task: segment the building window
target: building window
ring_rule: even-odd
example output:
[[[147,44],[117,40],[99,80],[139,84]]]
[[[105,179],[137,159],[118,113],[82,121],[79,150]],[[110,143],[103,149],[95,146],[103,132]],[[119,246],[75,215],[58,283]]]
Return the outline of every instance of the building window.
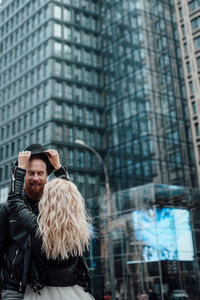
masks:
[[[9,166],[7,164],[5,167],[5,180],[7,180],[9,176]]]
[[[60,6],[54,5],[54,12],[53,10],[54,14],[54,17],[58,19],[61,19],[61,13],[62,11]]]
[[[189,84],[190,93],[193,94],[194,94],[194,86],[192,81],[190,81]]]
[[[199,48],[200,46],[200,36],[198,36],[198,37],[194,39],[194,42],[195,48]]]
[[[54,35],[57,37],[61,38],[62,36],[62,26],[60,24],[56,23],[54,25]]]
[[[71,11],[69,9],[63,8],[63,20],[66,22],[70,22],[71,20]]]
[[[81,50],[77,48],[75,48],[74,51],[74,59],[77,61],[81,61]]]
[[[58,76],[61,76],[62,74],[62,66],[61,62],[55,61],[54,64],[54,74]]]
[[[60,103],[55,103],[55,107],[54,114],[55,118],[62,118],[62,104]]]
[[[20,152],[22,148],[22,140],[20,137],[17,141],[17,151]]]
[[[189,9],[190,11],[195,9],[199,7],[200,5],[200,1],[198,0],[194,0],[188,3],[189,7]]]
[[[81,81],[81,68],[75,68],[74,74],[75,76],[75,80]]]
[[[186,42],[184,45],[184,48],[185,54],[188,54],[188,46]]]
[[[50,103],[46,103],[43,107],[43,111],[44,119],[47,120],[51,115],[51,110]]]
[[[71,28],[67,26],[64,26],[64,39],[66,39],[69,40],[67,39],[71,40]]]
[[[68,99],[72,99],[73,98],[72,87],[71,85],[65,84],[65,93],[64,97]]]
[[[93,112],[92,111],[87,109],[86,112],[86,123],[89,125],[93,125]]]
[[[42,137],[42,129],[41,128],[37,130],[37,134],[36,139],[38,143],[42,143],[43,142]]]
[[[50,129],[48,125],[47,125],[43,127],[43,141],[46,142],[50,140]]]
[[[76,139],[84,140],[83,130],[78,128],[76,132]]]
[[[62,125],[58,124],[55,124],[55,128],[54,132],[55,136],[55,139],[59,141],[62,141]]]
[[[36,143],[36,136],[34,131],[30,133],[30,144],[35,143]],[[20,150],[19,149],[19,151],[20,151]]]
[[[94,71],[93,78],[93,82],[95,85],[99,85],[100,77],[99,78],[99,73],[95,72]],[[127,90],[128,89],[124,90],[127,91]]]
[[[16,131],[16,124],[15,120],[12,124],[12,135],[15,135]]]
[[[96,114],[96,125],[101,126],[102,124],[102,114],[101,113],[97,111]]]
[[[91,131],[88,131],[87,134],[87,141],[88,145],[93,146],[95,146],[94,135],[95,134]]]
[[[179,7],[179,15],[181,19],[183,16],[183,14],[182,7]]]
[[[74,40],[76,43],[80,43],[81,41],[81,36],[80,31],[78,31],[74,29],[74,33],[73,36]]]
[[[77,108],[76,113],[76,118],[77,122],[81,122],[79,123],[83,122],[83,109],[81,108]]]
[[[197,109],[196,102],[192,102],[193,115],[194,114],[198,113],[197,112]]]
[[[86,89],[85,92],[85,102],[91,104],[93,103],[93,95],[91,90]]]
[[[82,89],[77,87],[76,86],[75,93],[75,97],[76,101],[81,102],[82,102]]]
[[[72,50],[71,46],[70,46],[66,44],[64,46],[64,58],[71,59],[72,55]]]
[[[60,97],[62,97],[62,83],[61,83],[57,81],[55,81],[54,90],[54,92],[55,96]]]
[[[68,142],[73,143],[74,141],[74,133],[73,128],[69,127],[71,128],[68,128]]]
[[[190,73],[191,73],[191,67],[190,62],[187,62],[186,64],[187,68],[187,72]]]
[[[1,147],[0,152],[0,160],[3,160],[4,158],[4,149],[5,148]]]
[[[199,123],[195,123],[194,126],[195,126],[195,130],[196,136],[200,136],[200,130]]]
[[[94,169],[95,165],[94,154],[89,152],[87,154],[88,160],[87,158],[88,164],[88,168],[90,169]]]
[[[83,62],[87,64],[91,64],[91,53],[86,51],[84,51],[83,60]]]
[[[200,57],[197,57],[197,67],[200,68]]]
[[[192,27],[192,29],[196,29],[196,28],[200,27],[200,16],[198,16],[198,17],[194,19],[191,21]]]
[[[184,36],[186,32],[185,33],[185,28],[184,23],[181,27],[182,33]]]
[[[200,160],[200,145],[198,145],[198,150],[199,162]]]
[[[12,142],[11,145],[11,156],[14,156],[15,154],[15,142]],[[25,148],[25,147],[24,146],[24,148]]]
[[[84,168],[84,152],[82,151],[78,151],[78,158],[77,163],[78,161],[78,167],[80,168]]]
[[[65,110],[65,119],[71,121],[73,121],[73,107],[69,105],[66,105]]]
[[[22,129],[22,119],[20,119],[22,118],[18,119],[18,131],[19,133]]]
[[[65,73],[64,71],[66,78],[71,79],[72,79],[72,66],[67,64],[65,66]]]
[[[54,54],[60,56],[62,55],[62,44],[58,42],[54,42]]]
[[[72,167],[74,167],[74,154],[73,150],[68,150],[68,165]]]

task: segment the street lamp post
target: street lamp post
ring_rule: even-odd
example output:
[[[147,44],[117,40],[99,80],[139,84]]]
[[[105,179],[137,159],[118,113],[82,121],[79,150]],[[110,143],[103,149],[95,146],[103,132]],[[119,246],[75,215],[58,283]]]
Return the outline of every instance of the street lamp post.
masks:
[[[104,173],[105,180],[106,196],[107,211],[108,215],[107,220],[107,227],[108,241],[107,245],[108,249],[108,256],[109,264],[110,278],[111,288],[112,300],[115,300],[115,273],[114,260],[113,253],[114,255],[113,247],[111,229],[111,215],[112,211],[111,204],[111,196],[109,180],[108,171],[107,167],[104,161],[100,155],[95,149],[84,142],[84,141],[78,139],[74,141],[76,142],[74,143],[79,144],[82,146],[86,148],[93,153],[94,153],[102,165]]]

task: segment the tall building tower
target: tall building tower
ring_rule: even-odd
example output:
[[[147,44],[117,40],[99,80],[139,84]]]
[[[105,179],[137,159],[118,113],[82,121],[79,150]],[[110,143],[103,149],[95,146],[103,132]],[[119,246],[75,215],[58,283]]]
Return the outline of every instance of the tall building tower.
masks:
[[[71,0],[59,1],[37,0],[8,0],[1,3],[0,14],[0,141],[0,181],[2,198],[6,193],[5,189],[8,185],[10,174],[10,167],[16,160],[18,152],[25,148],[32,143],[40,143],[47,148],[55,148],[59,151],[62,162],[68,166],[72,180],[76,181],[83,193],[87,192],[87,197],[98,193],[101,169],[93,154],[74,144],[74,139],[80,139],[95,147],[101,152],[104,148],[104,129],[105,123],[103,115],[104,103],[102,92],[101,58],[100,53],[101,48],[100,25],[100,3],[92,0]]]
[[[174,2],[158,0],[146,1],[141,0],[125,1],[103,1],[102,6],[102,14],[103,26],[102,30],[105,83],[106,107],[108,119],[107,133],[108,139],[108,152],[110,159],[110,177],[117,190],[150,182],[170,184],[196,187],[198,185],[190,123],[187,98],[185,91],[184,79]]]
[[[180,1],[176,0],[176,9],[181,48],[183,66],[185,75],[185,81],[187,94],[188,104],[190,114],[191,126],[194,144],[194,150],[196,162],[196,166],[198,171],[198,180],[200,184],[200,80],[200,25],[200,2],[195,0],[191,1],[185,1],[187,0]]]
[[[48,0],[5,0],[1,2],[0,17],[0,147],[0,186],[3,195],[8,184],[10,166],[15,162],[18,152],[31,143],[39,142],[47,148],[52,147],[58,149],[62,162],[68,166],[72,180],[76,182],[87,197],[99,194],[99,189],[103,178],[101,168],[96,158],[86,149],[74,143],[77,138],[83,140],[102,154],[106,154],[106,161],[108,165],[111,184],[114,191],[150,182],[180,185],[192,187],[198,187],[197,164],[195,159],[192,134],[195,129],[198,133],[198,118],[196,114],[192,133],[185,86],[174,1],[154,0],[149,1],[137,0],[112,1],[76,0],[52,1]],[[189,108],[195,106],[191,100]]]

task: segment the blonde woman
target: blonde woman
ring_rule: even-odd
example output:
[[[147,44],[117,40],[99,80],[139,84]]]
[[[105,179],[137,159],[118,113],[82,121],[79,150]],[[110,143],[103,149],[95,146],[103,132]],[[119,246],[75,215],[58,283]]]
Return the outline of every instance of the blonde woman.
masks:
[[[38,217],[30,211],[24,200],[22,193],[19,193],[19,188],[9,193],[8,202],[10,213],[10,217],[17,222],[26,230],[29,237],[25,259],[28,261],[29,268],[24,271],[24,280],[23,285],[28,284],[25,291],[24,300],[33,300],[44,299],[53,300],[57,299],[62,300],[66,299],[75,300],[85,300],[94,299],[87,291],[87,285],[90,277],[83,253],[89,246],[90,237],[89,226],[89,219],[86,212],[84,201],[75,184],[64,179],[56,178],[45,185],[44,192],[38,206],[39,212]],[[17,175],[18,169],[23,170],[20,168],[16,168],[16,180],[20,180]],[[20,166],[20,157],[18,157],[19,164]]]

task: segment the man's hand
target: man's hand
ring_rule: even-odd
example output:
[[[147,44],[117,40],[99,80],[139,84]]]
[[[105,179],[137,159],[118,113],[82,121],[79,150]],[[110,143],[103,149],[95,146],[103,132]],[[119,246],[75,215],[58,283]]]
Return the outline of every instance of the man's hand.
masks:
[[[31,151],[21,151],[23,152],[19,152],[18,159],[18,167],[24,169],[26,169],[28,165],[31,154]]]
[[[57,170],[61,167],[61,165],[59,155],[57,151],[53,149],[48,149],[50,150],[46,150],[45,153],[48,157],[48,159],[52,166]]]

